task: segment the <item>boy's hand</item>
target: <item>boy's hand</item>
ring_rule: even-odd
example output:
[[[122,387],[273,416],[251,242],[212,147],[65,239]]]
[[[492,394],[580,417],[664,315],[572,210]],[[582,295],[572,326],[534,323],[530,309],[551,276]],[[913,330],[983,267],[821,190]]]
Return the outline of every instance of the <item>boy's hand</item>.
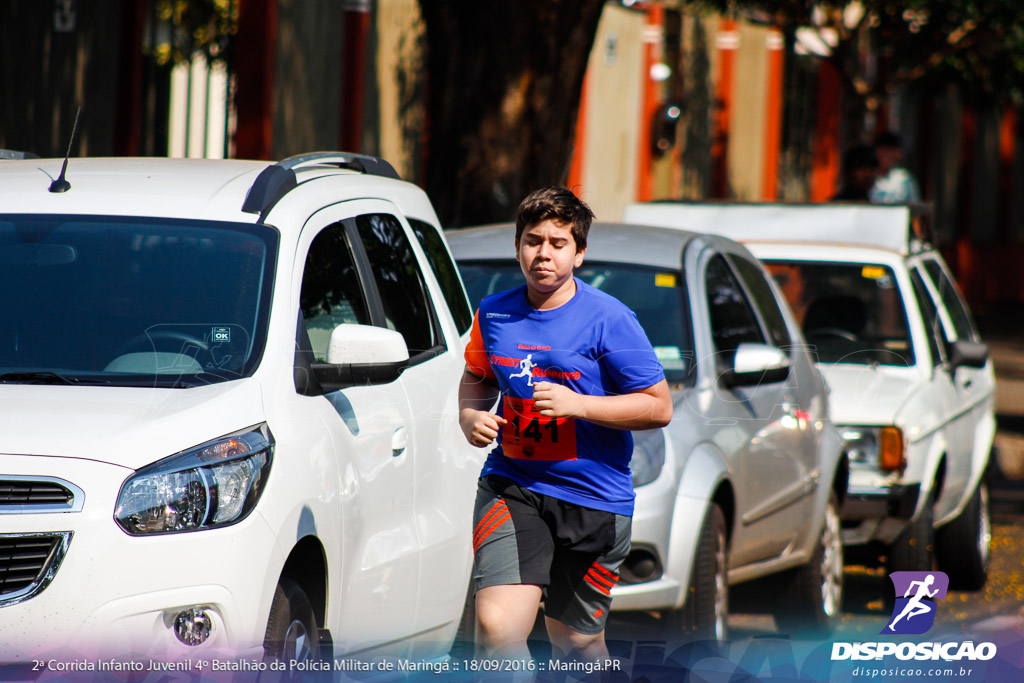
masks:
[[[564,385],[548,382],[536,382],[534,386],[533,398],[537,411],[544,417],[568,417],[585,418],[585,411],[586,397],[573,391]]]
[[[505,419],[495,414],[485,411],[466,408],[460,411],[459,419],[460,425],[468,442],[474,446],[482,448],[491,444],[497,436],[501,426],[507,423]]]

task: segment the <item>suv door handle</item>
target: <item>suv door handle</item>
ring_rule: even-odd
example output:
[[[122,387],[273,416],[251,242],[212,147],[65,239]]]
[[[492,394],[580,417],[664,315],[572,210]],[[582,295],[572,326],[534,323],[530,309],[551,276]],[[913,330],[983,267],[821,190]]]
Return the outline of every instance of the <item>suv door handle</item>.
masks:
[[[962,386],[964,389],[968,389],[972,386],[973,382],[973,380],[969,378],[965,378],[962,382]]]
[[[394,432],[392,440],[392,454],[395,458],[405,452],[408,444],[408,431],[404,426],[400,426]]]

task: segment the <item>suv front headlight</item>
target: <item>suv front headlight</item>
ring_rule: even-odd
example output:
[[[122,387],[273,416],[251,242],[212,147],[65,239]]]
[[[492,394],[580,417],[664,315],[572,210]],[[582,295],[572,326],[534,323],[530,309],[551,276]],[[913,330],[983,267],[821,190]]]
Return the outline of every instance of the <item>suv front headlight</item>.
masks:
[[[267,424],[261,425],[216,439],[169,457],[139,470],[122,485],[115,514],[115,520],[121,528],[131,535],[142,535],[186,532],[235,524],[245,518],[255,506],[265,486],[271,463],[274,441]]]
[[[852,426],[839,428],[842,440],[842,447],[852,467],[879,469],[885,471],[901,471],[905,466],[905,448],[901,429],[892,426],[876,427]]]

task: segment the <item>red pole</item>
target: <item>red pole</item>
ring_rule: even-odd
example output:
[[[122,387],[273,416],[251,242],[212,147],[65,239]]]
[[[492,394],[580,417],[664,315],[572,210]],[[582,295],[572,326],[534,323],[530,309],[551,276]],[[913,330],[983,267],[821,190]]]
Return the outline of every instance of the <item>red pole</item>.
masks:
[[[716,92],[716,96],[711,156],[712,170],[711,193],[714,198],[726,198],[729,194],[728,169],[728,150],[734,86],[736,52],[739,45],[739,35],[736,22],[730,19],[723,19],[717,37],[717,47],[719,51],[720,69]]]
[[[766,46],[768,53],[768,90],[766,120],[765,161],[762,189],[762,198],[772,202],[777,199],[778,168],[781,142],[783,83],[783,56],[784,42],[782,34],[777,30],[773,30],[768,34]]]
[[[345,0],[343,4],[344,14],[341,86],[340,146],[343,151],[360,152],[362,145],[363,113],[366,60],[371,14],[371,0]]]
[[[814,136],[812,146],[812,162],[810,196],[811,201],[826,201],[836,193],[840,165],[839,134],[841,115],[841,85],[835,69],[828,61],[820,61],[817,83],[818,99]]]
[[[661,4],[651,4],[647,10],[647,22],[644,28],[643,40],[645,44],[644,72],[642,76],[644,85],[641,116],[639,128],[639,149],[637,171],[637,201],[649,201],[653,196],[651,134],[652,122],[659,106],[660,94],[659,84],[651,78],[651,67],[661,59],[661,47],[664,10]]]
[[[235,55],[237,127],[235,135],[235,148],[237,158],[272,159],[273,97],[278,21],[277,0],[240,0],[237,50]]]
[[[568,188],[573,189],[582,185],[586,150],[587,118],[588,111],[589,73],[584,78],[581,94],[575,134],[575,139],[568,179]],[[582,187],[577,194],[582,196]]]
[[[118,82],[123,86],[117,97],[115,112],[115,128],[118,132],[114,140],[114,153],[119,156],[138,156],[141,150],[141,128],[143,44],[143,36],[145,4],[135,2],[123,4],[121,12],[122,25],[119,51]]]

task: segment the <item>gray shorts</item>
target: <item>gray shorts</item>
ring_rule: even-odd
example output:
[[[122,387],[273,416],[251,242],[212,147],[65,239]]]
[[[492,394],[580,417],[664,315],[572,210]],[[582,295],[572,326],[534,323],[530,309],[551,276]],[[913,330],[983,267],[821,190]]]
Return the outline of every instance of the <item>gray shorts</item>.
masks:
[[[527,584],[540,586],[543,590],[545,615],[580,633],[594,634],[603,632],[611,604],[611,589],[619,580],[618,570],[630,549],[631,517],[584,507],[531,491],[504,477],[490,475],[479,479],[474,518],[475,590],[495,585]]]

